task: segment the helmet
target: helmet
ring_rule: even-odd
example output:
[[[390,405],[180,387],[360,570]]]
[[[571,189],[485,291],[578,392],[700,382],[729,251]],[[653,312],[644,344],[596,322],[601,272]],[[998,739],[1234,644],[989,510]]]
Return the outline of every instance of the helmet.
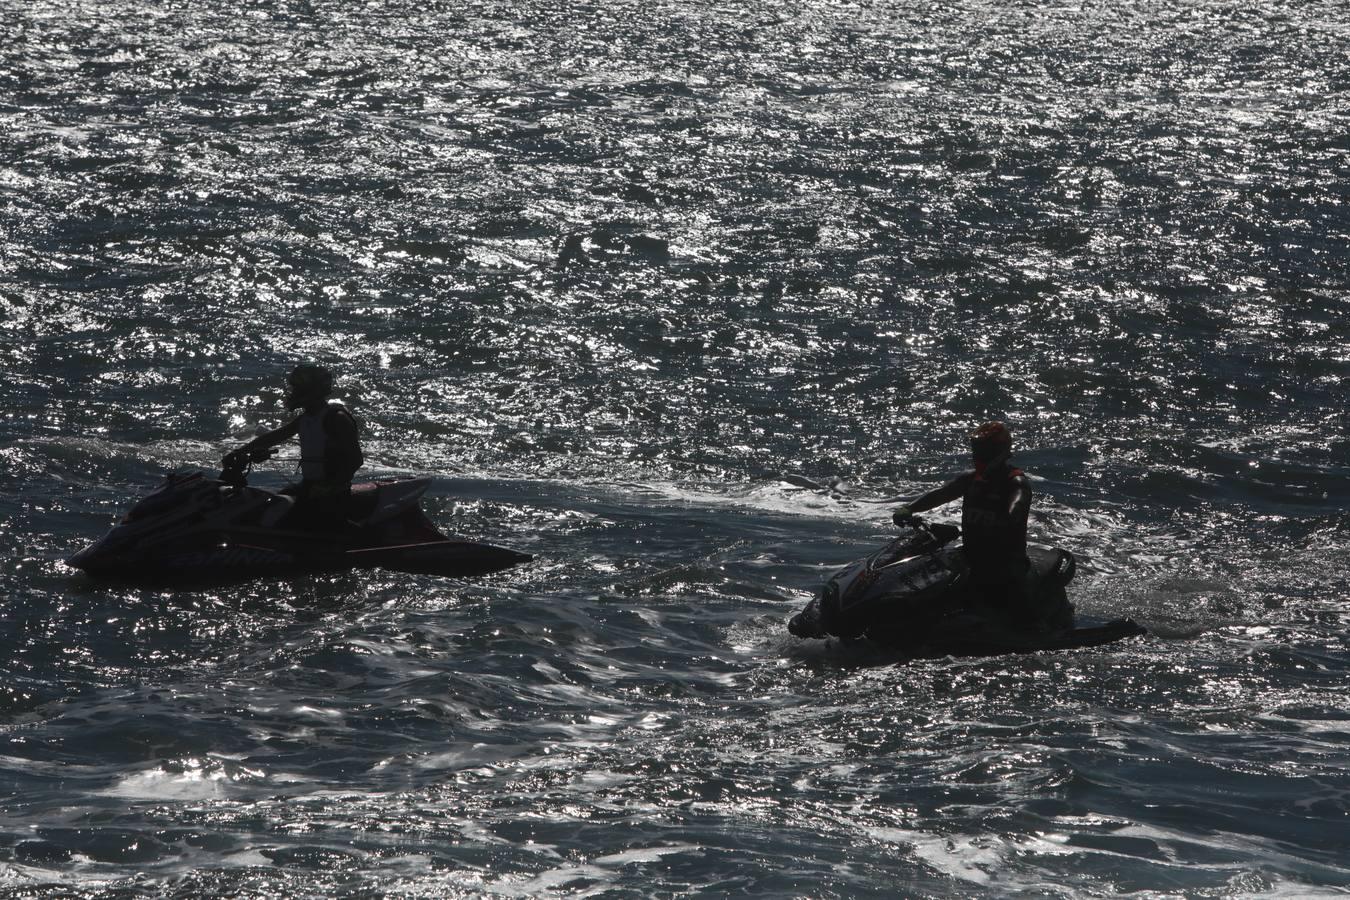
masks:
[[[971,449],[976,461],[983,463],[991,462],[1001,456],[1006,456],[1012,452],[1012,439],[1010,431],[1001,421],[992,421],[984,424],[971,433],[970,438]]]
[[[296,366],[290,373],[287,379],[288,388],[287,405],[294,408],[325,398],[332,392],[334,379],[332,373],[324,367],[312,362],[305,362]]]

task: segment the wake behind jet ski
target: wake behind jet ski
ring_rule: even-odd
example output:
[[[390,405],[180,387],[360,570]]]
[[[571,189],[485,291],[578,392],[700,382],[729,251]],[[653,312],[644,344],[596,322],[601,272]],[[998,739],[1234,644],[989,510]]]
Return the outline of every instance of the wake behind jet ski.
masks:
[[[788,622],[791,633],[804,638],[866,639],[910,657],[978,656],[1095,646],[1146,632],[1128,618],[1078,623],[1064,590],[1075,574],[1076,562],[1067,550],[1030,546],[1026,596],[1030,610],[991,605],[983,591],[971,589],[972,571],[963,548],[948,545],[961,533],[954,525],[928,524],[911,515],[911,533],[895,538],[873,554],[851,563],[830,578],[817,597]]]
[[[201,471],[169,474],[156,490],[141,499],[105,537],[66,560],[67,564],[96,576],[118,576],[135,579],[245,577],[299,571],[328,571],[373,567],[447,576],[475,576],[500,570],[531,560],[530,556],[505,548],[447,537],[428,519],[417,503],[432,482],[428,477],[353,484],[344,515],[335,518],[322,530],[296,527],[292,514],[296,500],[283,494],[248,486],[246,476],[251,463],[271,455],[271,448],[258,448],[243,454],[233,453],[217,479]]]

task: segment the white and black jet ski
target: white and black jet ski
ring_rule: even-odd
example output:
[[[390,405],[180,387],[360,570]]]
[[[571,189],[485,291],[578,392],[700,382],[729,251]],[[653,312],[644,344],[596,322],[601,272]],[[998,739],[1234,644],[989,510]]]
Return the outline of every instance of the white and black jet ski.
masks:
[[[129,577],[133,579],[243,577],[299,571],[328,571],[373,567],[447,576],[475,576],[497,571],[531,560],[529,555],[495,546],[447,537],[426,517],[418,502],[431,483],[429,477],[353,484],[346,520],[320,532],[287,526],[293,500],[286,495],[246,485],[249,464],[270,454],[266,451],[226,469],[215,479],[200,471],[169,474],[155,490],[140,500],[105,537],[66,560],[67,564],[93,575]]]
[[[1146,632],[1131,619],[1077,621],[1064,589],[1074,575],[1076,566],[1072,553],[1058,548],[1028,547],[1031,564],[1028,590],[1035,622],[971,601],[975,593],[965,590],[971,573],[961,548],[948,545],[961,533],[957,527],[916,521],[911,532],[890,542],[876,552],[850,564],[831,577],[816,598],[788,622],[791,633],[804,638],[866,639],[909,657],[980,656],[1096,646]]]

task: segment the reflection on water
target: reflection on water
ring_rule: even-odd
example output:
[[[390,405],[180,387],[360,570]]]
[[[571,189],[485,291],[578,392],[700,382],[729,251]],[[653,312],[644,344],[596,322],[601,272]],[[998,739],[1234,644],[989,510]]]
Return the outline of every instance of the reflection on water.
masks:
[[[1331,9],[1190,2],[1170,9],[910,5],[326,4],[271,5],[28,4],[2,11],[0,182],[0,499],[5,805],[0,854],[15,885],[61,884],[71,892],[521,894],[591,892],[1002,896],[1017,892],[1309,893],[1344,888],[1346,481],[1343,166],[1347,40]],[[303,354],[335,365],[374,468],[436,474],[429,514],[446,531],[535,553],[532,565],[474,582],[375,572],[184,589],[91,584],[60,566],[166,469],[213,465],[223,449],[282,418],[282,373]],[[899,665],[787,636],[783,624],[836,567],[889,534],[889,506],[863,503],[936,483],[960,464],[960,435],[995,414],[1012,423],[1036,492],[1033,537],[1071,548],[1081,561],[1071,598],[1086,613],[1135,615],[1155,638],[1063,654]]]

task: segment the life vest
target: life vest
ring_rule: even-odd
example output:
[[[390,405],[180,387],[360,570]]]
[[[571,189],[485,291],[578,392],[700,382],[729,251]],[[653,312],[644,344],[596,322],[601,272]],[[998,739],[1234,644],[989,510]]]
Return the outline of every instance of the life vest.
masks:
[[[1009,515],[1010,498],[1016,486],[1013,480],[1023,475],[1022,470],[1013,468],[988,475],[978,471],[970,478],[963,497],[962,518],[962,531],[965,553],[972,563],[1004,564],[1026,559],[1026,517]]]
[[[359,447],[344,447],[333,441],[329,432],[333,417],[340,414],[350,415],[342,405],[334,403],[312,412],[306,411],[299,416],[300,470],[303,481],[350,480],[351,476],[363,461]]]

